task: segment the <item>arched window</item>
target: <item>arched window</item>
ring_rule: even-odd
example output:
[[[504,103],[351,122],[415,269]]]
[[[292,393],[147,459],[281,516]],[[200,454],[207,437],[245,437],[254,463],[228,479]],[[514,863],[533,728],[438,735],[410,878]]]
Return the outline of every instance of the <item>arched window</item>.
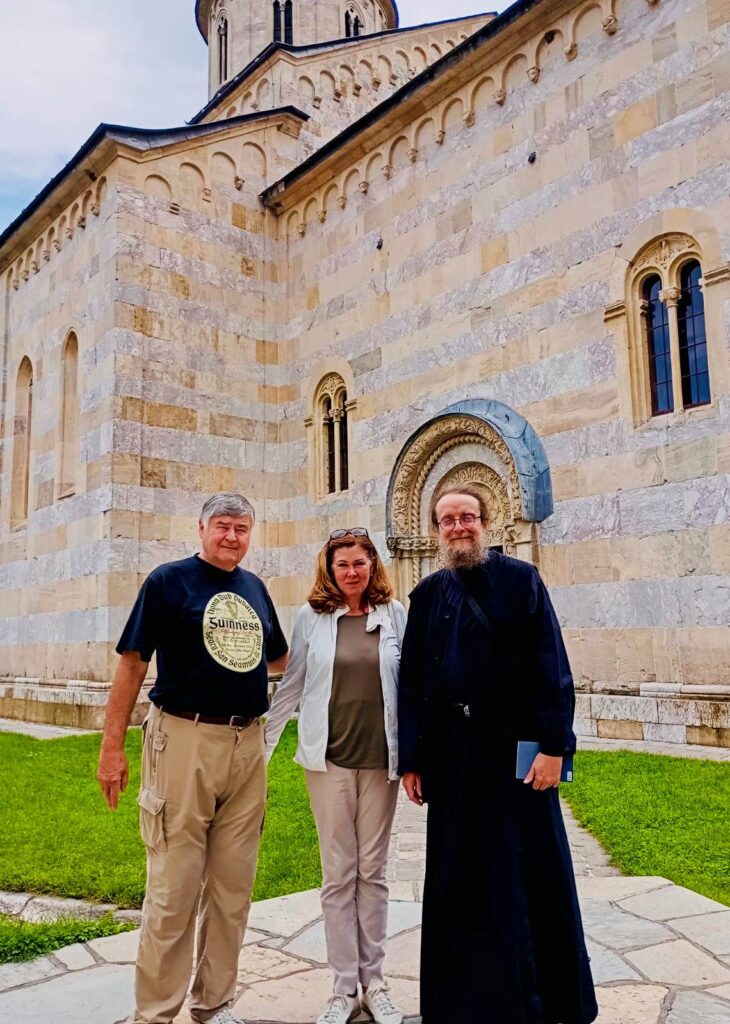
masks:
[[[273,38],[274,42],[280,42],[282,38],[282,10],[279,0],[274,0],[273,5]]]
[[[58,488],[58,497],[64,497],[75,493],[78,469],[78,340],[73,331],[68,337],[63,351],[62,362],[62,396],[60,430],[60,474]]]
[[[666,304],[661,301],[662,282],[658,275],[653,275],[644,281],[643,290],[645,330],[649,369],[652,415],[659,415],[673,410],[672,383],[672,371],[670,345],[669,322]]]
[[[350,12],[349,10],[345,12],[345,34],[346,38],[351,37],[352,33],[352,21]]]
[[[293,44],[293,5],[292,0],[285,0],[284,7],[284,42],[287,44]]]
[[[362,34],[362,23],[359,16],[356,15],[353,22],[353,28],[352,34],[355,38]]]
[[[229,64],[228,45],[229,41],[228,18],[225,12],[220,15],[217,26],[218,44],[218,72],[219,84],[223,84],[228,79],[229,73]]]
[[[711,399],[704,303],[701,285],[702,272],[700,264],[697,260],[690,260],[680,268],[680,294],[677,308],[680,362],[683,404],[685,408],[708,404]]]
[[[321,380],[314,397],[314,414],[312,420],[307,420],[307,424],[314,423],[315,429],[316,489],[320,497],[341,492],[349,489],[349,446],[348,411],[354,407],[354,403],[348,400],[345,382],[338,373],[330,373]]]
[[[28,519],[29,503],[32,425],[33,377],[32,365],[28,357],[24,357],[19,368],[16,382],[15,405],[15,414],[13,436],[12,489],[11,498],[11,526],[16,527]]]
[[[677,232],[662,235],[643,247],[629,265],[626,281],[626,302],[607,308],[608,318],[627,314],[629,360],[631,371],[631,399],[636,423],[644,422],[652,417],[681,412],[711,403],[711,378],[713,371],[712,337],[708,337],[705,306],[707,285],[725,277],[714,270],[703,276],[701,249],[696,240],[687,234]]]

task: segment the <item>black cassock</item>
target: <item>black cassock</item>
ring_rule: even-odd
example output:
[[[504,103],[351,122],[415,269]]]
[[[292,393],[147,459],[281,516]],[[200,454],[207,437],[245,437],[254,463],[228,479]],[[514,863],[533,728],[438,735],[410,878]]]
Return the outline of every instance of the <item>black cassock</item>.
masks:
[[[421,954],[421,1010],[425,1024],[590,1024],[598,1012],[582,928],[569,848],[556,789],[539,792],[515,778],[516,740],[539,740],[544,753],[556,756],[575,750],[573,680],[556,616],[540,576],[530,564],[492,552],[484,566],[457,572],[490,621],[494,630],[489,634],[470,609],[452,571],[440,570],[422,581],[412,593],[402,655],[399,689],[400,772],[419,771],[429,811]]]

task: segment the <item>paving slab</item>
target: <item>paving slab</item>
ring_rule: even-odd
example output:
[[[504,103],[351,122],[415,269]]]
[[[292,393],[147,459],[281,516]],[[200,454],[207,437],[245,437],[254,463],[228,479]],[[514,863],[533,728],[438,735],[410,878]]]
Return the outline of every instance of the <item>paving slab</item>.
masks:
[[[87,943],[88,947],[105,962],[124,964],[135,963],[139,941],[139,931],[135,930],[96,939]]]
[[[322,915],[318,889],[302,892],[257,902],[252,905],[249,917],[249,926],[254,929],[266,932],[273,935],[290,936],[313,922]]]
[[[678,940],[626,953],[624,957],[650,980],[678,986],[695,987],[717,985],[730,981],[730,970],[708,954],[698,949],[686,940]]]
[[[391,977],[399,976],[416,980],[420,977],[420,948],[421,932],[419,928],[397,935],[388,942],[386,954],[385,967],[386,976]]]
[[[619,901],[625,898],[659,889],[668,888],[672,885],[667,879],[653,876],[628,877],[618,876],[616,877],[578,877],[576,881],[579,897],[583,899],[593,899]]]
[[[711,994],[717,996],[726,1000],[730,1002],[730,984],[714,988],[708,990]]]
[[[672,919],[667,923],[674,929],[717,955],[730,955],[730,909],[714,913],[703,914],[695,917]]]
[[[596,941],[617,951],[656,944],[665,941],[671,940],[674,936],[670,930],[656,922],[637,917],[618,908],[608,905],[605,901],[585,900],[581,905],[585,933]]]
[[[82,1021],[91,1024],[113,1024],[130,1013],[132,1006],[133,970],[131,966],[106,964],[92,969],[64,974],[45,983],[42,987],[32,986],[13,990],[0,996],[0,1017],[7,1022],[15,1021],[27,1024],[78,1024]]]
[[[723,905],[684,887],[673,885],[672,886],[641,895],[621,900],[620,905],[622,909],[646,918],[657,921],[664,921],[703,914],[723,911],[728,909]]]
[[[727,1024],[730,1019],[727,1002],[723,1000],[702,992],[678,992],[672,1006],[666,1018],[666,1024]]]
[[[57,951],[53,954],[53,958],[60,961],[67,970],[73,971],[95,966],[97,961],[83,943],[76,943]]]
[[[598,989],[597,994],[600,1010],[596,1024],[656,1024],[660,1019],[662,1004],[669,989],[663,987],[644,984],[642,985],[625,985]]]
[[[245,985],[252,985],[266,980],[280,978],[301,971],[309,971],[313,968],[311,964],[287,953],[258,945],[252,945],[244,948],[239,956],[239,981]]]
[[[639,973],[631,967],[616,953],[587,938],[586,943],[594,984],[599,985],[605,985],[610,983],[628,981],[642,981]]]
[[[13,964],[5,964],[0,966],[0,992],[20,986],[48,979],[63,972],[63,967],[53,962],[47,957],[40,957],[28,962]]]

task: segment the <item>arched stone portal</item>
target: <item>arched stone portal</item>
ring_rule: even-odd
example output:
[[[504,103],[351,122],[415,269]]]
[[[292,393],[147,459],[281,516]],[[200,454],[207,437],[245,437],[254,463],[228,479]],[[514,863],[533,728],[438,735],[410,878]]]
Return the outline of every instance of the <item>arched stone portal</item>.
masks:
[[[529,423],[515,411],[497,401],[473,399],[452,405],[420,428],[409,438],[398,456],[389,484],[387,504],[387,544],[395,564],[398,592],[403,598],[422,577],[436,568],[437,544],[430,527],[431,509],[444,488],[453,484],[470,482],[481,488],[490,511],[489,545],[501,547],[506,553],[534,562],[539,561],[536,524],[547,518],[553,511],[550,471],[542,444]]]

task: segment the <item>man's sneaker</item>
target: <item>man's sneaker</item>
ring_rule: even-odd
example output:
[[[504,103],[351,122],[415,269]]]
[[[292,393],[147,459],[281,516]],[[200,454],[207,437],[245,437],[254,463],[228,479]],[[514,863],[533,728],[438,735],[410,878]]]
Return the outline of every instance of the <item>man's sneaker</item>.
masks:
[[[325,1010],[317,1019],[317,1024],[348,1024],[354,1016],[356,1016],[359,1010],[359,1002],[356,996],[335,995],[331,997]]]
[[[362,999],[362,1007],[370,1012],[375,1024],[403,1024],[403,1014],[401,1010],[390,998],[387,985],[381,982],[371,984],[363,994]]]
[[[243,1020],[235,1016],[228,1007],[224,1007],[216,1012],[213,1017],[207,1018],[203,1024],[245,1024]],[[203,1019],[193,1014],[191,1014],[193,1020],[203,1023]]]

